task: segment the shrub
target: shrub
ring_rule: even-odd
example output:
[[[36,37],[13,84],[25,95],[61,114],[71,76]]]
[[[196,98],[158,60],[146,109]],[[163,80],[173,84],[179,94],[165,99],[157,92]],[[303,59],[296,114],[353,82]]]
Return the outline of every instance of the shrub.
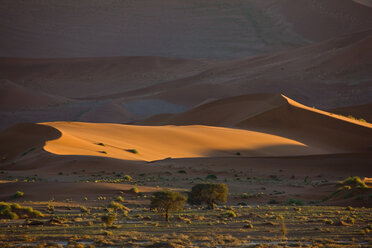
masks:
[[[279,202],[277,200],[273,199],[272,199],[267,203],[270,204],[279,204]]]
[[[212,180],[216,180],[217,178],[217,176],[213,174],[209,174],[211,175],[207,175],[206,178],[207,179]]]
[[[352,176],[354,177],[349,177],[345,179],[342,183],[342,185],[347,185],[351,187],[356,187],[360,189],[364,189],[368,188],[368,187],[363,180],[359,179],[361,178],[357,176]]]
[[[55,209],[53,205],[47,204],[47,208],[46,206],[48,212],[53,212]]]
[[[242,227],[244,228],[251,229],[253,229],[253,225],[251,224],[246,224]]]
[[[303,201],[302,200],[290,199],[286,201],[285,204],[290,205],[303,206],[305,205]]]
[[[190,204],[199,205],[203,204],[204,203],[208,205],[208,207],[213,208],[215,204],[220,203],[218,204],[226,203],[227,199],[228,191],[228,186],[225,184],[220,183],[218,184],[213,183],[210,183],[206,184],[198,184],[193,187],[192,188],[190,193],[189,191],[189,196],[188,200]]]
[[[226,211],[222,214],[224,217],[233,218],[237,216],[235,212],[231,210],[228,210]]]
[[[186,174],[186,171],[184,170],[179,170],[178,173],[182,174]]]
[[[183,207],[186,201],[186,197],[177,192],[169,191],[158,191],[160,192],[155,192],[152,197],[151,202],[150,209],[155,209],[160,212],[164,212],[166,221],[169,222],[169,211],[182,210]]]
[[[80,209],[81,212],[84,213],[89,213],[90,211],[87,207],[81,206]]]
[[[129,175],[125,175],[124,178],[124,180],[128,181],[132,181],[133,180],[131,176]]]
[[[329,225],[333,225],[334,224],[333,220],[329,219],[325,219],[324,222],[325,220],[325,224]]]
[[[30,207],[21,207],[19,204],[13,203],[0,202],[0,219],[11,219],[26,218],[30,218],[43,217],[43,214],[36,210]]]
[[[138,154],[139,153],[138,150],[134,149],[126,149],[126,151],[134,154]]]
[[[118,196],[116,199],[116,201],[120,202],[124,202],[124,198],[122,196]]]
[[[117,215],[114,213],[110,213],[112,214],[108,214],[101,217],[102,221],[106,224],[104,225],[111,226],[112,226],[114,222],[117,218]]]
[[[117,202],[113,201],[112,200],[108,206],[108,208],[111,208],[117,210],[124,210],[128,211],[129,209],[123,205]]]
[[[13,196],[13,198],[18,198],[24,196],[24,193],[20,191],[17,191]]]
[[[133,193],[138,194],[139,192],[138,188],[134,187],[129,190],[129,191]]]

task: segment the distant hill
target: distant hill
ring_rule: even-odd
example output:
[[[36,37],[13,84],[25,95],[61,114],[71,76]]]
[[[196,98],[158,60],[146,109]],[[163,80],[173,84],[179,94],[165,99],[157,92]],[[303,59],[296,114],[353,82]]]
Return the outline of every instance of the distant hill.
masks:
[[[158,56],[192,58],[234,58],[298,47],[312,41],[321,41],[341,35],[365,30],[372,26],[372,9],[350,0],[323,0],[319,1],[307,0],[298,1],[288,0],[217,0],[211,1],[189,0],[143,0],[139,1],[99,0],[50,0],[46,1],[36,0],[0,0],[0,32],[2,36],[0,43],[0,57],[80,57],[125,56]]]

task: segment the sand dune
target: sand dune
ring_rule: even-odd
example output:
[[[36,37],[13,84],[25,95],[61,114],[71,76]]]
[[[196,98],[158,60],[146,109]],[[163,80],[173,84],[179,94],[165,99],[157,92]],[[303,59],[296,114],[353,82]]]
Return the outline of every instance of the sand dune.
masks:
[[[250,156],[274,156],[297,155],[326,153],[326,150],[320,150],[315,147],[308,147],[296,141],[273,135],[251,131],[215,127],[195,126],[164,126],[154,127],[106,124],[70,123],[57,122],[44,124],[55,128],[63,134],[59,139],[47,142],[44,148],[48,152],[61,155],[74,155],[107,156],[115,158],[130,160],[142,160],[149,161],[163,159],[169,157],[175,158],[190,157],[223,156],[236,156],[237,151]],[[130,149],[138,150],[138,154],[131,153]],[[96,145],[103,142],[104,146]]]
[[[34,59],[0,58],[0,77],[5,78],[25,87],[36,90],[40,90],[47,93],[72,98],[84,98],[112,94],[119,92],[127,91],[150,86],[157,83],[190,76],[210,67],[209,63],[214,63],[203,60],[191,60],[171,58],[153,57],[115,57],[93,58],[53,59]]]
[[[0,79],[0,111],[14,111],[28,109],[44,107],[48,107],[64,103],[70,102],[71,101],[62,97],[49,95],[44,93],[26,88],[16,84],[8,80]]]
[[[223,99],[208,103],[195,108],[180,114],[153,117],[138,123],[153,125],[195,125],[200,124],[213,126],[234,127],[274,134],[300,141],[308,145],[317,146],[330,149],[352,150],[362,150],[367,151],[371,149],[372,129],[372,124],[356,121],[345,117],[339,116],[302,105],[284,96],[265,94],[259,94],[255,95],[247,95]]]
[[[109,0],[103,1],[75,1],[69,0],[62,3],[57,0],[44,1],[31,0],[26,2],[18,0],[2,1],[0,9],[0,31],[6,38],[1,41],[0,56],[15,57],[78,57],[121,56],[162,56],[196,58],[204,57],[219,58],[241,57],[264,52],[275,51],[296,47],[310,41],[323,40],[344,34],[364,30],[372,26],[372,9],[350,0],[297,1],[287,0],[250,0],[246,1],[232,0],[201,1],[197,0],[182,1],[164,0],[122,1]]]
[[[248,93],[281,93],[311,106],[316,106],[322,108],[332,108],[340,106],[362,104],[370,101],[372,77],[370,66],[372,59],[371,47],[372,41],[372,30],[345,36],[310,46],[278,53],[240,59],[226,62],[194,76],[153,86],[146,89],[124,94],[130,96],[144,94],[151,91],[160,93],[151,97],[156,97],[180,104],[197,104],[209,98],[220,98]]]
[[[72,121],[103,122],[122,122],[145,118],[157,113],[177,113],[211,99],[219,99],[243,94],[262,93],[273,93],[282,94],[308,105],[323,109],[330,109],[347,106],[364,104],[370,102],[372,78],[370,67],[372,59],[372,30],[347,35],[320,43],[292,50],[239,59],[219,61],[209,60],[191,60],[155,57],[129,57],[58,59],[16,59],[4,58],[0,59],[0,77],[9,79],[28,93],[30,106],[41,106],[37,109],[10,112],[4,110],[13,105],[6,102],[2,104],[0,128],[19,122]],[[60,104],[56,106],[48,106],[37,104],[45,95],[52,96],[60,96],[74,98],[74,103]],[[10,99],[14,106],[21,106],[22,102],[14,101],[20,97],[17,92],[8,90],[6,95],[1,99]],[[103,120],[103,116],[110,116],[104,113],[116,113],[114,118]]]
[[[84,122],[88,122],[92,120],[96,122],[103,123],[111,122],[116,123],[125,123],[131,121],[132,121],[136,118],[134,114],[127,109],[121,104],[113,101],[107,101],[109,102],[104,102],[99,105],[94,107],[87,112],[83,113],[80,117],[79,115],[78,121]]]
[[[370,123],[372,123],[372,103],[368,103],[368,104],[359,105],[355,106],[350,106],[333,109],[327,110],[332,113],[339,114],[346,116],[352,116],[355,118],[359,119],[363,119]]]
[[[3,148],[1,156],[5,160],[20,158],[31,149],[37,150],[44,150],[50,153],[60,155],[78,155],[107,157],[125,160],[151,161],[168,158],[237,156],[237,152],[244,156],[255,157],[290,156],[339,153],[366,152],[371,150],[372,125],[356,121],[304,106],[283,96],[273,95],[243,96],[211,102],[184,113],[172,116],[163,122],[167,126],[142,126],[111,124],[101,124],[74,122],[57,122],[17,125],[1,133],[0,140]],[[210,125],[227,126],[231,127],[214,127]],[[169,126],[169,124],[177,124],[183,126]]]

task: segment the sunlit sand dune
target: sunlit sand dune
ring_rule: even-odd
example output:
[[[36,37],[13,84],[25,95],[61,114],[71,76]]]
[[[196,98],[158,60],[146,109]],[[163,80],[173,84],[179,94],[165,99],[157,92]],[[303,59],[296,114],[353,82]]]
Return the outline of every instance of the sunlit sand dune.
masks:
[[[133,160],[144,160],[149,161],[163,159],[169,157],[175,158],[190,157],[225,156],[235,156],[239,152],[244,155],[253,156],[282,156],[324,153],[327,152],[313,147],[309,147],[299,142],[282,137],[258,132],[227,128],[200,126],[160,126],[156,127],[109,124],[74,123],[58,122],[53,123],[44,123],[42,124],[55,128],[60,131],[62,136],[59,139],[47,141],[44,149],[51,153],[62,155],[78,155],[105,156],[122,159]]]

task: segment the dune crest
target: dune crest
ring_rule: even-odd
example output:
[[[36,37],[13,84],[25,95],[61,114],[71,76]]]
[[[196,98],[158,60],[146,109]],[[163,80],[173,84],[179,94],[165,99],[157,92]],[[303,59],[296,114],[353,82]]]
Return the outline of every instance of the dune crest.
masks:
[[[205,125],[238,128],[257,131],[286,137],[310,145],[322,147],[336,152],[340,149],[343,151],[369,151],[372,144],[372,124],[359,121],[330,113],[303,105],[283,95],[269,94],[253,94],[227,98],[210,102],[180,114],[170,115],[155,116],[137,123],[151,125]]]

